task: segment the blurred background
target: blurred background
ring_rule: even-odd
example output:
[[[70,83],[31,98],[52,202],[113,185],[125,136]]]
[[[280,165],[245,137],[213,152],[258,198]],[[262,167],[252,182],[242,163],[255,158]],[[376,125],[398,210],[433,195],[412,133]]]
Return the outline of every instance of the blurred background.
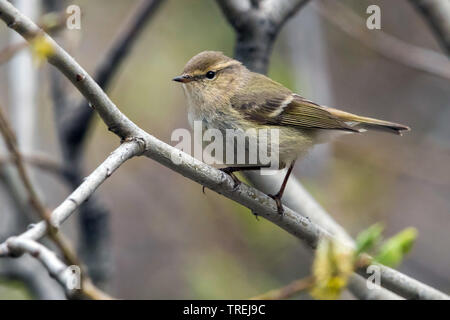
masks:
[[[377,221],[386,225],[385,235],[389,236],[409,226],[416,227],[419,233],[416,245],[398,270],[445,292],[450,292],[450,109],[450,80],[415,69],[382,55],[355,38],[327,18],[323,10],[331,1],[321,1],[320,5],[309,3],[284,26],[275,44],[268,76],[310,99],[355,113],[407,124],[413,129],[402,137],[380,133],[346,136],[329,145],[320,146],[297,166],[294,173],[319,202],[353,236]],[[249,210],[207,189],[203,195],[201,186],[147,158],[137,158],[125,163],[96,193],[110,213],[111,235],[111,274],[105,284],[107,291],[114,296],[126,299],[243,299],[269,290],[310,274],[312,254],[300,241],[264,219],[256,220]],[[170,144],[171,132],[177,128],[188,128],[184,96],[180,86],[170,80],[183,69],[188,59],[203,50],[217,50],[233,56],[234,33],[214,1],[202,0],[168,1],[163,3],[146,27],[121,67],[108,92],[113,101],[128,117],[149,133]],[[79,5],[82,12],[81,30],[62,30],[56,38],[89,73],[94,71],[114,39],[124,18],[138,4],[136,0],[74,0],[67,3]],[[442,52],[428,26],[407,1],[369,0],[338,1],[366,21],[366,7],[372,4],[380,5],[382,31],[410,44]],[[36,67],[35,113],[22,113],[17,116],[34,121],[32,149],[61,161],[51,96],[50,65]],[[102,162],[118,145],[118,140],[96,116],[85,145],[84,170],[86,175]],[[33,169],[33,177],[48,208],[55,208],[71,191],[61,180],[47,172]],[[36,298],[20,280],[0,271],[0,299],[19,298]],[[12,61],[0,65],[0,105],[14,118],[14,104],[11,86]],[[0,187],[0,241],[14,234],[7,227],[13,213],[14,201],[3,183]],[[77,243],[77,220],[74,214],[62,229]],[[0,31],[0,49],[9,45],[13,33],[2,24]],[[67,87],[71,99],[81,99],[80,94],[64,79],[62,85]]]

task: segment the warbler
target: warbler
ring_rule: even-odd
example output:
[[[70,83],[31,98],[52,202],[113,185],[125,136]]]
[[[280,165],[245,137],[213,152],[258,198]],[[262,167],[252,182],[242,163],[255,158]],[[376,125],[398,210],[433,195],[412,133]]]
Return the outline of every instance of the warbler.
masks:
[[[295,93],[264,75],[250,71],[241,62],[226,56],[222,52],[205,51],[196,55],[188,61],[181,75],[172,80],[182,83],[187,100],[189,121],[192,126],[195,121],[201,121],[203,127],[210,129],[217,129],[224,132],[229,128],[243,133],[249,129],[277,129],[279,134],[277,149],[279,169],[288,168],[282,184],[278,192],[271,196],[276,202],[279,214],[283,213],[282,196],[296,159],[304,155],[310,148],[316,144],[325,142],[339,133],[358,133],[368,130],[380,130],[400,134],[411,129],[407,126],[391,122],[360,116],[314,103]],[[226,164],[230,166],[220,169],[232,177],[237,186],[240,182],[233,173],[238,171],[259,169],[264,166],[258,164],[254,165]],[[246,147],[245,152],[251,152]]]

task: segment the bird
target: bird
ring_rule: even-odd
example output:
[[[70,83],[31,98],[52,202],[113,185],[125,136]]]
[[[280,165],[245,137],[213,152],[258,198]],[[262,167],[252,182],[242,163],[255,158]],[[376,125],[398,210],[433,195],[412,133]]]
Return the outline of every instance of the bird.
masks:
[[[221,131],[234,130],[244,132],[249,129],[277,129],[279,135],[277,147],[278,169],[288,168],[278,193],[268,195],[276,202],[278,213],[283,214],[282,197],[296,160],[304,156],[314,145],[330,141],[334,137],[346,133],[360,133],[370,130],[379,130],[401,135],[405,131],[411,130],[408,126],[392,122],[361,116],[315,103],[294,92],[277,82],[262,74],[250,71],[244,64],[217,51],[203,51],[191,58],[186,64],[181,75],[172,79],[182,84],[187,102],[187,110],[189,122],[192,127],[195,121],[200,121],[204,129],[217,129]],[[219,169],[233,178],[236,187],[242,182],[233,174],[239,171],[260,169],[265,166],[258,163],[255,165],[226,163],[227,167]],[[245,152],[250,153],[247,146]]]

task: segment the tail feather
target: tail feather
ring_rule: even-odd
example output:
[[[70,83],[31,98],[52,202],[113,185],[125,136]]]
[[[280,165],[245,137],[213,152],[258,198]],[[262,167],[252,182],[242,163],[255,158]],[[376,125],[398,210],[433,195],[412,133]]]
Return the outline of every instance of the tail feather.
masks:
[[[402,135],[403,131],[410,131],[410,127],[400,124],[396,123],[367,117],[363,117],[336,109],[332,108],[327,109],[335,116],[347,123],[351,127],[360,131],[371,130],[384,131]]]

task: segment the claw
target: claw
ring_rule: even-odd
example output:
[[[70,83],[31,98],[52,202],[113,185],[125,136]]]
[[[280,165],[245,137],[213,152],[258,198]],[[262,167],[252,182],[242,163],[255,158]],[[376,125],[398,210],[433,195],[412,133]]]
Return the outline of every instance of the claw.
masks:
[[[268,194],[269,198],[270,197],[276,202],[277,206],[278,214],[282,215],[284,213],[284,209],[282,204],[280,195],[278,194],[274,195]]]
[[[230,168],[223,168],[219,169],[219,170],[230,176],[233,180],[234,182],[233,191],[236,191],[241,183],[242,183],[235,175],[231,170]]]
[[[242,182],[233,174],[231,174],[232,177],[234,182],[233,191],[233,192],[236,191]]]

